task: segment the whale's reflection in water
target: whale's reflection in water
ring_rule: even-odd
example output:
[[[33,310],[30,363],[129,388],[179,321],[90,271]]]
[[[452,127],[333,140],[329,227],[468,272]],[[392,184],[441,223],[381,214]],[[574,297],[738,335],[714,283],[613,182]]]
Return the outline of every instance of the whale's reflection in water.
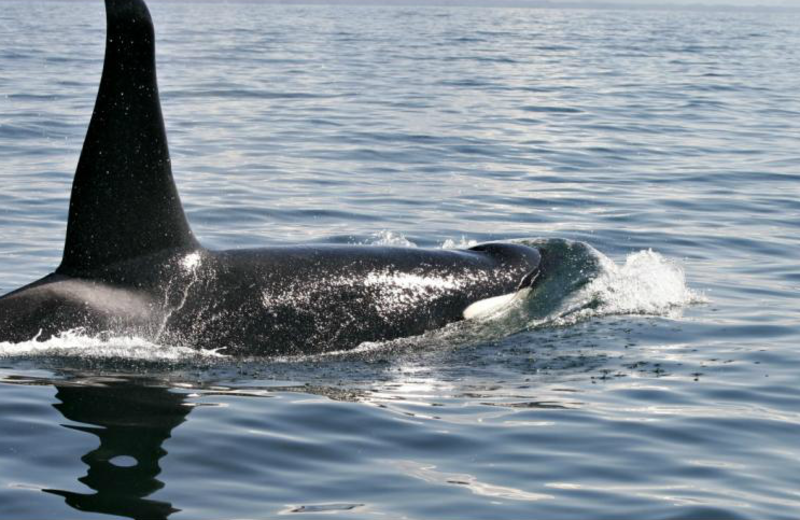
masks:
[[[55,386],[55,407],[64,419],[56,418],[81,448],[62,456],[51,481],[46,474],[34,488],[62,498],[74,511],[137,519],[166,519],[180,511],[193,517],[247,516],[254,506],[267,515],[299,514],[370,518],[385,515],[380,500],[370,501],[371,493],[393,492],[397,485],[433,487],[437,493],[467,493],[479,499],[525,502],[553,500],[555,495],[512,485],[480,471],[453,470],[433,459],[416,457],[412,448],[420,439],[407,439],[399,428],[418,423],[434,427],[422,438],[437,445],[439,454],[458,456],[462,448],[450,448],[449,428],[477,422],[539,429],[546,419],[532,415],[531,410],[566,410],[583,406],[575,392],[564,392],[565,378],[608,363],[605,356],[570,350],[554,339],[553,356],[543,347],[535,360],[528,352],[520,356],[515,343],[504,348],[489,344],[474,349],[396,352],[389,356],[378,351],[340,356],[317,363],[274,362],[266,367],[261,360],[230,365],[218,364],[201,372],[187,366],[164,371],[154,364],[146,374],[123,374],[112,365],[114,376],[98,375],[81,368],[55,370],[52,378],[1,378],[2,383]],[[537,379],[498,385],[499,378],[516,370],[532,371],[541,366],[564,376],[540,385]],[[488,376],[477,378],[452,356],[467,354],[478,359],[501,355],[507,363],[480,367]],[[384,478],[389,482],[364,490],[353,487],[352,465],[359,472]],[[234,496],[193,496],[194,491],[220,489],[236,489]],[[190,411],[200,408],[178,438],[167,444],[177,426],[190,420]],[[362,438],[357,434],[360,420],[369,420],[372,430]],[[213,438],[192,436],[213,423]],[[412,451],[387,455],[386,447],[398,445]],[[476,406],[467,418],[457,411],[466,403]],[[168,473],[161,474],[169,451],[173,453]],[[197,473],[198,463],[211,463],[207,472]],[[59,514],[65,516],[62,504],[51,504]],[[231,447],[227,453],[213,451],[219,446]],[[356,403],[360,406],[341,406],[337,403]],[[376,458],[383,465],[374,470]]]
[[[150,495],[164,487],[164,483],[156,478],[161,472],[160,461],[167,453],[163,447],[164,441],[170,438],[172,430],[184,421],[192,408],[184,404],[187,395],[172,392],[164,387],[136,385],[129,381],[111,381],[99,386],[69,385],[57,386],[56,398],[62,402],[53,405],[67,419],[81,425],[64,425],[65,427],[97,436],[100,445],[80,458],[89,467],[86,475],[77,479],[95,492],[87,493],[50,489],[43,491],[64,497],[67,504],[77,510],[138,519],[165,519],[178,510],[171,503],[148,499]]]

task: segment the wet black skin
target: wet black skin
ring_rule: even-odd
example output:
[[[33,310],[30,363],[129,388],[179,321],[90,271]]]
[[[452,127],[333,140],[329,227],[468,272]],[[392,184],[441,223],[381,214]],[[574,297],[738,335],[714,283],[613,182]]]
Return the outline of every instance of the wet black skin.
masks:
[[[0,298],[0,342],[43,339],[79,326],[89,333],[139,334],[157,341],[224,349],[229,353],[258,354],[303,353],[350,349],[366,341],[381,341],[416,335],[462,319],[464,309],[478,300],[515,292],[540,265],[538,250],[518,244],[494,243],[459,251],[360,246],[300,246],[216,252],[201,248],[189,227],[174,183],[156,82],[154,33],[151,19],[143,0],[105,0],[108,26],[105,62],[98,96],[73,183],[63,261],[53,274]]]
[[[474,301],[516,291],[525,275],[535,269],[540,257],[535,249],[513,244],[485,244],[480,250],[452,251],[382,247],[336,246],[280,247],[266,249],[213,252],[201,249],[152,255],[122,262],[80,278],[56,273],[0,299],[0,338],[4,341],[24,342],[40,334],[40,340],[71,328],[81,327],[90,333],[136,334],[159,341],[208,348],[225,347],[224,353],[249,354],[293,354],[348,349],[367,341],[380,341],[416,335],[461,320],[463,311]]]

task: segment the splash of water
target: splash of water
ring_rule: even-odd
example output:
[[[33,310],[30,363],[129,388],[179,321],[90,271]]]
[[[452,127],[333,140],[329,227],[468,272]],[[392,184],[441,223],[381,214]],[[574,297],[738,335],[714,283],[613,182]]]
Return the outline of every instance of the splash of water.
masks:
[[[40,341],[38,337],[28,341],[18,343],[0,342],[0,358],[23,357],[29,358],[38,357],[46,358],[53,357],[63,357],[89,359],[121,359],[157,362],[171,362],[195,359],[214,359],[226,357],[215,350],[198,350],[186,347],[157,344],[140,337],[101,334],[97,335],[87,333],[82,329],[78,328],[63,332],[48,339]]]
[[[479,243],[478,241],[473,239],[469,239],[463,236],[457,241],[452,239],[448,239],[444,241],[441,245],[441,249],[449,250],[454,249],[468,249],[478,245]]]
[[[683,267],[677,262],[649,249],[629,254],[622,265],[618,265],[612,260],[590,246],[584,245],[585,267],[560,282],[571,281],[575,286],[573,291],[562,291],[558,302],[544,315],[535,316],[530,325],[569,325],[581,320],[605,316],[622,315],[660,316],[672,318],[679,318],[683,309],[689,305],[708,302],[707,298],[702,294],[688,287]],[[534,291],[531,297],[536,299],[541,291]],[[584,279],[581,285],[581,275]]]
[[[366,245],[402,247],[417,248],[418,245],[406,238],[403,234],[388,230],[382,230],[363,243]],[[468,249],[479,244],[477,240],[468,238],[462,235],[460,239],[455,239],[449,238],[443,241],[439,247],[446,250],[461,249]]]
[[[367,245],[384,246],[403,247],[414,248],[419,247],[415,243],[409,240],[404,236],[402,234],[393,232],[388,230],[382,230],[371,237],[366,243]]]
[[[182,310],[186,303],[190,290],[199,280],[198,270],[201,264],[202,259],[199,252],[193,252],[183,257],[179,262],[182,277],[189,277],[189,281],[179,290],[177,306],[170,306],[170,300],[172,296],[172,287],[175,280],[170,280],[165,294],[164,301],[165,314],[156,334],[156,341],[159,341],[162,337],[170,319],[173,314]]]
[[[625,314],[662,315],[694,303],[702,303],[707,301],[703,295],[690,289],[686,283],[684,269],[676,262],[649,249],[628,255],[623,266],[618,266],[605,257],[602,274],[590,283],[586,290],[590,296],[600,301],[599,311],[606,314]]]

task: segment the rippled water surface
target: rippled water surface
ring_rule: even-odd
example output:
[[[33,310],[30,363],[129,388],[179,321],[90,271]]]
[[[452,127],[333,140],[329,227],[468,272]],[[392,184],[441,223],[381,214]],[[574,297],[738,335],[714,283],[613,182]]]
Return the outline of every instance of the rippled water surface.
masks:
[[[402,247],[460,247],[485,240],[520,239],[558,253],[558,274],[548,287],[492,321],[387,344],[364,344],[355,352],[314,357],[234,359],[134,337],[89,337],[76,330],[52,340],[0,345],[0,518],[98,518],[97,514],[135,518],[310,518],[325,514],[348,518],[696,518],[732,519],[797,518],[800,497],[800,14],[661,12],[467,8],[282,6],[253,3],[178,3],[153,0],[161,93],[176,179],[192,227],[205,246],[235,248],[304,242],[386,244]],[[0,13],[0,293],[47,275],[60,261],[71,180],[92,109],[102,65],[105,22],[102,1],[45,2],[6,0]]]

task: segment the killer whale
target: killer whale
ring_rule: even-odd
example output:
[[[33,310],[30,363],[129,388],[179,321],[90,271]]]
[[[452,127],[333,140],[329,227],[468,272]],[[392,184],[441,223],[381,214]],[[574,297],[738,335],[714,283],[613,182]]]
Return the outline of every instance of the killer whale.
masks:
[[[213,251],[203,248],[191,232],[174,181],[156,79],[154,27],[144,0],[105,0],[107,27],[105,58],[98,94],[73,181],[62,262],[52,274],[0,298],[0,341],[16,342],[49,337],[74,328],[90,333],[135,334],[161,341],[178,342],[204,348],[222,348],[225,353],[267,354],[302,353],[349,349],[368,341],[382,341],[417,335],[478,314],[530,286],[539,275],[541,257],[537,249],[513,243],[486,243],[463,251],[364,246],[288,246],[249,250]]]

